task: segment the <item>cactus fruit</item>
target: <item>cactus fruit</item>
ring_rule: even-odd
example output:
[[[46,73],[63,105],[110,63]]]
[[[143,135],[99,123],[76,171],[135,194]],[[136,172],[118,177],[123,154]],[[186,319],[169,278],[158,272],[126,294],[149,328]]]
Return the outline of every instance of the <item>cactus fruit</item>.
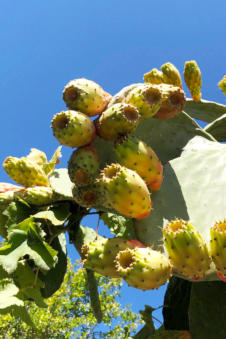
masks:
[[[94,208],[103,204],[103,195],[101,191],[99,183],[95,182],[91,184],[84,186],[80,186],[74,185],[72,190],[72,194],[74,199],[76,203],[83,207],[90,208]]]
[[[198,231],[188,222],[181,219],[174,219],[176,220],[169,222],[163,230],[164,240],[164,244],[169,256],[171,263],[174,267],[178,273],[192,280],[198,280],[204,277],[210,265],[210,258],[207,247],[203,239]]]
[[[149,215],[151,208],[151,203],[150,194],[146,185],[142,178],[135,172],[129,169],[118,164],[111,164],[103,169],[98,180],[102,187],[104,194],[105,198],[104,207],[116,210],[119,213],[125,216],[132,218],[141,219],[146,217]]]
[[[54,115],[51,124],[52,129],[54,135],[61,144],[74,148],[75,147],[81,147],[91,143],[95,136],[95,128],[93,122],[84,114],[80,112],[74,111],[63,111]]]
[[[5,170],[10,177],[12,179],[19,184],[25,186],[25,187],[40,186],[49,186],[49,183],[48,178],[41,166],[39,166],[25,157],[20,158],[9,156],[4,161],[3,166]]]
[[[117,143],[115,147],[115,151],[118,162],[122,165],[138,173],[145,182],[149,189],[154,190],[159,190],[163,179],[163,167],[160,161],[155,153],[150,146],[145,143],[134,136],[130,136],[121,142]]]
[[[137,107],[138,110],[141,116],[141,119],[145,119],[153,116],[159,109],[161,105],[162,101],[162,97],[161,90],[160,91],[159,85],[154,85],[147,83],[138,86],[130,91],[124,100],[125,102],[134,106]]]
[[[24,189],[25,188],[9,183],[0,182],[0,194],[3,193],[9,192],[12,191],[20,191]]]
[[[225,95],[226,95],[226,75],[224,75],[224,76],[218,83],[219,88],[220,88]]]
[[[87,185],[93,182],[97,176],[99,171],[99,161],[97,153],[94,147],[90,145],[78,149],[73,152],[68,162],[68,173],[71,180],[75,184],[80,186]]]
[[[140,243],[136,240],[136,241],[120,238],[113,238],[109,239],[101,238],[94,241],[83,245],[81,252],[81,256],[83,260],[82,262],[84,267],[91,269],[100,274],[114,278],[115,277],[119,277],[119,273],[117,271],[115,264],[115,260],[116,256],[119,252],[128,248],[132,249],[138,246],[140,247],[144,247],[144,245]]]
[[[97,134],[102,138],[106,140],[117,140],[118,137],[125,135],[134,131],[139,123],[140,117],[139,110],[138,112],[137,108],[131,105],[123,103],[119,103],[113,105],[103,112],[100,117],[96,121],[96,126]]]
[[[210,232],[211,239],[210,242],[210,254],[215,265],[217,270],[217,273],[221,280],[226,282],[226,220],[225,220],[221,222],[217,222],[211,227]]]
[[[184,92],[181,88],[166,84],[162,84],[160,85],[156,85],[160,88],[162,95],[162,103],[160,108],[157,113],[153,116],[153,118],[164,119],[162,120],[167,119],[173,117],[183,110],[184,106],[185,108],[186,100],[185,94]]]
[[[144,82],[147,83],[156,84],[160,84],[164,82],[163,77],[163,73],[156,68],[154,68],[149,72],[144,74]]]
[[[49,204],[54,201],[54,193],[51,187],[45,187],[39,186],[37,187],[29,187],[20,192],[15,192],[14,197],[15,195],[15,198],[19,197],[20,198],[27,202],[29,204],[35,205],[38,206],[45,205]]]
[[[65,87],[63,91],[63,98],[65,102],[67,107],[72,110],[77,110],[84,113],[89,116],[94,116],[101,113],[105,108],[111,99],[111,95],[103,90],[102,87],[93,81],[84,78],[76,79],[69,82]]]
[[[182,82],[180,74],[177,68],[171,63],[167,62],[161,66],[161,68],[163,75],[163,82],[167,84],[170,84],[174,86],[182,88]]]
[[[139,289],[146,290],[158,288],[162,285],[166,283],[170,276],[171,272],[171,266],[168,259],[161,252],[155,251],[148,247],[144,248],[137,248],[131,249],[126,249],[118,253],[115,261],[118,272],[129,285]]]
[[[193,100],[196,101],[200,101],[201,99],[201,92],[200,92],[202,84],[201,73],[201,72],[197,63],[193,60],[185,62],[184,69],[184,79],[187,86],[191,94]]]

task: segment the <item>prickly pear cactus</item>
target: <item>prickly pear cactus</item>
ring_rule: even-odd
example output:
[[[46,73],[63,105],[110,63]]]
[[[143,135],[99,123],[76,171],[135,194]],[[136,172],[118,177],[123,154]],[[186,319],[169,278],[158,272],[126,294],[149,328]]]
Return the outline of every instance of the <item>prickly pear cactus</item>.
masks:
[[[201,72],[195,62],[186,62],[184,76],[193,99],[186,99],[179,72],[170,62],[161,66],[162,73],[155,68],[144,75],[145,83],[133,84],[122,89],[113,97],[92,81],[84,79],[76,79],[66,85],[63,96],[69,110],[58,113],[52,119],[52,130],[59,143],[72,148],[77,147],[73,152],[69,161],[68,169],[54,169],[60,154],[59,149],[48,163],[44,152],[33,149],[29,155],[20,159],[8,157],[3,165],[10,177],[23,187],[7,184],[0,185],[0,233],[5,239],[6,245],[0,249],[0,277],[1,293],[7,300],[9,284],[17,293],[7,304],[7,310],[3,307],[0,312],[15,311],[18,303],[23,311],[22,319],[30,323],[24,301],[33,300],[38,305],[44,305],[43,298],[52,294],[59,288],[66,270],[66,253],[64,233],[68,232],[70,241],[78,251],[87,270],[87,286],[89,286],[91,303],[98,322],[101,312],[94,271],[113,277],[120,276],[131,286],[145,290],[157,288],[169,280],[163,312],[165,319],[163,328],[157,333],[152,322],[152,308],[146,307],[145,325],[135,337],[143,339],[168,335],[191,335],[195,338],[226,338],[225,322],[219,332],[199,323],[203,321],[195,313],[196,304],[201,315],[209,301],[212,302],[218,285],[225,292],[225,260],[226,180],[225,175],[226,145],[221,143],[226,141],[226,106],[201,99]],[[96,230],[79,225],[85,215],[96,213],[109,227],[115,238],[106,240],[100,235],[99,222]],[[32,289],[27,287],[22,277],[20,283],[15,279],[19,274],[35,278]],[[209,123],[203,129],[195,119]],[[95,123],[89,118],[98,114]],[[198,283],[207,288],[200,289]],[[184,316],[176,318],[179,312]],[[220,312],[224,314],[222,303]],[[225,89],[220,82],[220,89]],[[21,257],[24,263],[21,267]]]

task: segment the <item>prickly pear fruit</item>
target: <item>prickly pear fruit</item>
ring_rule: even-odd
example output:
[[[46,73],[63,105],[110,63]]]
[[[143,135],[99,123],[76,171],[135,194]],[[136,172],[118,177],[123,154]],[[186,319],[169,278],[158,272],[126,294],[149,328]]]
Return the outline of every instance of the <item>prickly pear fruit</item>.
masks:
[[[70,178],[72,182],[79,186],[87,185],[93,182],[97,176],[99,171],[99,161],[97,153],[94,147],[90,145],[78,149],[73,152],[68,162],[68,173]]]
[[[218,83],[219,88],[220,88],[225,95],[226,95],[226,75],[224,75],[224,76]]]
[[[185,108],[186,100],[185,94],[184,92],[181,88],[166,84],[159,84],[161,85],[157,85],[161,91],[162,95],[162,103],[160,108],[157,113],[152,117],[154,118],[163,119],[167,119],[173,117],[183,110],[184,106]]]
[[[3,193],[9,192],[12,191],[17,191],[24,190],[24,188],[13,184],[9,183],[0,182],[0,194]]]
[[[40,165],[39,167],[37,164],[30,160],[25,157],[20,158],[9,156],[4,161],[3,166],[5,170],[10,177],[12,179],[19,184],[25,186],[25,187],[40,186],[49,186],[49,182],[47,176]]]
[[[91,143],[95,136],[95,128],[93,122],[84,114],[80,112],[74,111],[63,111],[55,115],[52,120],[51,125],[54,135],[61,144],[74,148],[75,147],[79,147],[84,146]]]
[[[156,68],[154,68],[149,72],[144,74],[144,79],[145,83],[158,84],[164,83],[163,77],[163,73]]]
[[[107,239],[103,238],[94,241],[84,245],[83,244],[81,257],[82,255],[83,263],[84,267],[91,269],[103,275],[111,277],[119,277],[119,274],[116,269],[115,264],[115,260],[116,256],[119,252],[128,248],[133,248],[138,246],[143,247],[145,246],[136,240],[135,242],[132,240],[120,238],[115,238]]]
[[[45,205],[49,204],[55,200],[54,197],[54,193],[52,189],[53,188],[40,186],[38,187],[29,187],[24,190],[19,192],[15,192],[14,196],[22,199],[28,203],[29,204],[35,205],[38,206]]]
[[[101,184],[104,194],[105,198],[104,207],[116,210],[119,213],[125,216],[132,218],[141,219],[146,217],[149,215],[151,208],[151,203],[150,194],[146,185],[142,178],[135,172],[129,169],[118,164],[111,164],[102,170],[100,177],[97,181]]]
[[[125,98],[124,100],[125,102],[134,106],[137,107],[138,110],[141,116],[141,119],[145,119],[151,117],[156,114],[160,107],[162,102],[162,97],[161,90],[158,86],[160,85],[154,85],[146,83],[136,87],[136,88],[132,89]]]
[[[140,116],[139,112],[136,107],[128,104],[122,103],[117,104],[113,105],[103,112],[100,117],[96,121],[96,126],[97,134],[102,138],[106,140],[117,140],[117,138],[123,135],[127,135],[129,133],[133,132],[136,128],[140,120]]]
[[[167,330],[166,331],[162,331],[159,333],[157,333],[147,338],[150,339],[192,339],[191,334],[187,331],[168,330]]]
[[[161,252],[155,251],[148,247],[144,248],[137,248],[131,249],[126,249],[118,253],[115,261],[118,272],[129,285],[139,289],[146,290],[153,289],[157,288],[166,283],[170,276],[171,272],[171,266],[169,260]]]
[[[116,156],[119,163],[124,166],[138,173],[145,182],[149,189],[154,190],[159,190],[163,179],[163,168],[161,163],[157,156],[150,146],[145,143],[134,136],[129,136],[129,137],[116,144],[115,149]]]
[[[111,99],[111,95],[103,90],[102,87],[93,81],[83,78],[80,79],[76,79],[69,82],[65,87],[63,91],[63,98],[68,108],[72,110],[80,111],[84,113],[89,116],[94,116],[101,113],[105,108]]]
[[[217,273],[221,280],[225,281],[226,283],[226,220],[225,220],[221,222],[217,222],[211,227],[210,232],[211,239],[210,242],[210,254],[215,265],[217,270]]]
[[[181,87],[182,89],[182,82],[180,74],[177,68],[171,63],[167,62],[161,66],[161,68],[163,75],[163,82],[167,84],[170,84],[177,87]]]
[[[73,197],[74,199],[80,206],[90,208],[94,208],[103,204],[103,194],[100,187],[100,184],[96,182],[92,183],[92,184],[84,186],[80,186],[74,185],[72,191]]]
[[[209,268],[210,262],[210,258],[207,247],[205,242],[198,231],[188,222],[181,219],[174,219],[176,220],[169,222],[163,230],[164,240],[164,244],[169,256],[171,263],[179,274],[181,274],[190,279],[194,280],[198,280],[203,277]]]
[[[200,69],[196,61],[193,60],[185,62],[184,69],[184,79],[187,86],[191,94],[193,100],[196,101],[200,101],[201,99],[201,92],[200,92],[202,84],[201,73]]]
[[[141,83],[136,83],[127,86],[123,88],[117,93],[113,96],[107,107],[109,107],[108,108],[117,103],[121,103],[124,102],[125,97],[128,95],[131,90],[143,84]]]

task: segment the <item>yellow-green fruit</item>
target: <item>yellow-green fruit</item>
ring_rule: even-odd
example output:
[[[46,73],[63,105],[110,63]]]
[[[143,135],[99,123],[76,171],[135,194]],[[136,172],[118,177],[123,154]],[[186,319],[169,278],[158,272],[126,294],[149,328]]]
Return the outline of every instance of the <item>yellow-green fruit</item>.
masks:
[[[161,67],[162,72],[163,76],[163,82],[167,84],[170,84],[174,86],[181,87],[182,89],[182,82],[180,74],[178,70],[173,64],[168,62],[168,63],[163,64]]]
[[[134,136],[129,136],[129,137],[116,144],[115,149],[116,156],[119,163],[124,166],[138,173],[145,182],[148,188],[155,191],[160,189],[163,179],[163,168],[161,163],[157,156],[151,147],[141,140],[140,140]]]
[[[81,254],[83,260],[82,262],[84,267],[91,269],[100,274],[114,278],[115,277],[119,277],[119,273],[117,271],[115,264],[115,260],[116,256],[119,252],[128,248],[133,248],[139,246],[143,247],[144,245],[140,243],[136,240],[132,240],[120,238],[116,238],[106,239],[105,238],[99,239],[99,235],[97,240],[96,240],[87,244],[83,245],[82,249]]]
[[[198,231],[188,222],[181,219],[174,219],[176,220],[169,222],[163,230],[164,240],[164,244],[169,256],[170,262],[174,267],[177,273],[181,274],[190,279],[194,280],[198,280],[204,277],[209,268],[210,264],[210,257],[208,251],[207,245]]]
[[[74,185],[72,191],[73,197],[76,203],[83,207],[92,208],[102,205],[104,200],[103,193],[100,186],[99,182],[95,182],[89,185],[81,186]]]
[[[226,220],[225,220],[221,222],[217,222],[211,227],[210,232],[211,239],[210,242],[210,254],[215,265],[220,279],[226,282]]]
[[[93,81],[83,78],[80,79],[76,79],[69,82],[65,87],[63,91],[63,98],[68,108],[72,110],[77,110],[84,113],[89,116],[94,116],[101,113],[105,108],[111,99],[111,95],[103,90],[102,87]]]
[[[116,257],[116,266],[118,272],[129,285],[142,290],[157,289],[162,285],[166,283],[170,276],[171,272],[171,266],[169,260],[161,252],[155,251],[148,247],[144,248],[137,248],[131,249],[125,249],[124,251],[120,251]]]
[[[130,91],[126,97],[125,96],[124,102],[125,102],[134,106],[137,108],[141,116],[141,119],[145,119],[151,117],[156,114],[160,107],[162,102],[162,95],[161,90],[158,85],[156,85],[147,83],[138,86]]]
[[[40,186],[49,186],[49,183],[47,175],[46,175],[41,166],[39,166],[35,163],[29,160],[25,157],[20,158],[8,156],[5,160],[3,164],[3,166],[5,170],[10,177],[12,179],[19,184],[25,186],[25,187]]]
[[[226,96],[226,75],[224,75],[224,77],[219,81],[218,85],[219,87]]]
[[[128,104],[122,103],[118,103],[111,106],[103,112],[99,118],[95,121],[97,134],[102,138],[106,140],[117,140],[121,136],[126,135],[129,133],[133,132],[136,128],[140,120],[140,116],[139,112],[136,107]]]
[[[38,206],[45,205],[52,203],[54,200],[58,200],[56,199],[54,199],[54,193],[51,187],[44,187],[38,186],[40,187],[30,187],[20,192],[15,192],[14,196],[17,197],[21,198],[28,203],[34,205]]]
[[[161,106],[157,113],[152,117],[165,120],[164,119],[172,118],[173,117],[183,110],[183,107],[184,109],[186,103],[186,99],[184,91],[180,88],[172,85],[165,84],[161,84],[159,85],[155,85],[158,86],[160,91],[161,91],[162,97],[162,101]]]
[[[201,99],[201,87],[202,85],[201,72],[197,63],[193,60],[185,62],[184,69],[184,79],[187,86],[191,94],[193,100],[196,101],[200,101]]]
[[[149,72],[144,74],[144,82],[147,83],[156,84],[160,84],[164,82],[163,75],[163,73],[156,68],[154,68]]]
[[[54,135],[61,144],[74,148],[75,147],[81,147],[91,143],[95,136],[95,128],[93,122],[84,114],[80,112],[74,111],[63,111],[55,115],[52,120],[51,125]]]
[[[102,170],[100,177],[98,180],[101,186],[104,193],[105,200],[104,203],[104,207],[116,210],[119,213],[125,216],[132,218],[141,219],[146,217],[149,215],[151,208],[151,203],[150,194],[146,185],[142,178],[135,172],[129,169],[118,164],[111,164]]]

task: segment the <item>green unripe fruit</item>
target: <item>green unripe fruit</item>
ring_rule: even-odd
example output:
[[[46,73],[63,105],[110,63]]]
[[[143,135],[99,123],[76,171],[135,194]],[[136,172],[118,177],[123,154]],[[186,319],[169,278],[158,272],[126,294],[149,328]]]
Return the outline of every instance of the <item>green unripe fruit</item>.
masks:
[[[53,202],[54,200],[58,200],[56,199],[54,199],[54,193],[51,187],[44,187],[38,186],[40,187],[30,187],[20,192],[15,192],[14,196],[17,197],[19,197],[28,203],[32,205],[40,206],[49,204]]]
[[[155,289],[166,283],[170,276],[171,272],[171,266],[168,259],[161,252],[155,251],[148,247],[144,248],[137,248],[131,249],[125,249],[124,251],[120,251],[117,256],[115,261],[116,263],[117,271],[130,286],[140,289],[145,290]]]
[[[25,187],[40,186],[49,186],[49,183],[48,178],[41,166],[39,166],[25,157],[20,158],[8,156],[5,160],[3,164],[3,167],[7,173],[10,177],[12,179],[19,184],[25,186]]]
[[[225,220],[221,222],[217,222],[211,227],[210,232],[211,239],[210,242],[210,254],[215,265],[217,270],[217,273],[221,280],[225,281],[226,283],[226,220]]]
[[[226,95],[226,75],[224,75],[224,76],[218,83],[219,88],[220,88],[225,95]]]
[[[74,111],[63,111],[56,114],[53,118],[51,123],[51,127],[54,135],[61,144],[74,148],[75,147],[81,147],[91,143],[95,136],[95,128],[93,122],[84,114],[80,112]]]
[[[172,118],[173,117],[182,111],[185,106],[186,102],[186,99],[184,91],[181,88],[166,84],[160,84],[162,85],[157,85],[162,95],[162,101],[161,106],[157,113],[152,117],[165,120],[164,119]]]
[[[198,280],[204,277],[209,268],[210,264],[210,258],[207,246],[205,242],[198,231],[188,222],[180,219],[177,219],[167,224],[163,230],[164,240],[164,244],[169,256],[170,261],[173,266],[178,273],[192,280]]]
[[[127,217],[139,219],[147,217],[149,215],[151,208],[151,203],[150,194],[147,187],[145,183],[139,175],[135,172],[129,169],[118,164],[112,164],[104,168],[101,172],[100,179],[97,180],[100,184],[104,193],[105,200],[104,201],[104,207],[116,210],[119,213]]]
[[[127,248],[134,248],[137,246],[143,247],[144,245],[139,242],[140,241],[120,238],[115,238],[107,239],[103,238],[94,241],[87,244],[83,245],[82,250],[82,254],[81,254],[83,261],[84,268],[88,268],[100,274],[114,278],[115,277],[119,277],[119,273],[117,271],[115,264],[115,259],[119,251],[125,250]]]
[[[138,86],[131,90],[125,98],[124,100],[125,102],[134,106],[137,108],[141,116],[141,119],[145,119],[151,117],[156,114],[156,113],[159,109],[161,105],[162,100],[162,96],[161,91],[158,85],[154,85],[146,83]]]
[[[79,186],[87,185],[93,182],[97,176],[99,172],[99,161],[97,153],[94,147],[90,145],[78,149],[73,152],[68,162],[68,173],[70,178],[72,182]]]
[[[163,77],[163,73],[156,68],[154,68],[149,72],[144,74],[144,82],[147,83],[156,84],[160,84],[164,82]]]
[[[83,207],[90,208],[94,208],[103,204],[104,200],[104,197],[99,183],[95,182],[89,185],[81,186],[74,185],[72,191],[73,197],[76,203]]]
[[[128,104],[123,103],[119,103],[113,105],[103,112],[96,122],[97,134],[102,138],[106,140],[117,140],[121,136],[127,135],[129,133],[133,132],[136,128],[140,120],[140,116],[139,112],[136,107]]]
[[[191,94],[193,100],[196,101],[200,101],[201,99],[201,88],[202,84],[201,73],[200,69],[196,61],[192,60],[190,61],[185,62],[184,69],[184,79],[187,86]]]
[[[182,89],[182,82],[180,74],[178,70],[173,64],[168,62],[162,65],[161,68],[163,75],[163,82],[167,84],[170,84],[177,87],[181,87]]]
[[[93,81],[84,78],[80,79],[76,79],[69,82],[65,87],[63,91],[63,98],[66,104],[69,109],[82,112],[89,116],[94,116],[101,113],[105,108],[111,99],[111,95],[104,91],[98,84]]]
[[[150,146],[145,143],[134,136],[129,136],[129,137],[116,144],[115,149],[116,156],[119,163],[124,166],[138,173],[145,182],[148,188],[155,191],[160,189],[163,179],[163,168],[161,163],[157,156]]]

